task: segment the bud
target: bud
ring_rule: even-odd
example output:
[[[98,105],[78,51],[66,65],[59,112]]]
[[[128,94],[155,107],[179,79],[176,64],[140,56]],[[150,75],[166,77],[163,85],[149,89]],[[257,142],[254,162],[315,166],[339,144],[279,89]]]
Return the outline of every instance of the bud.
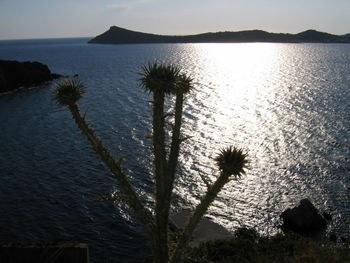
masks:
[[[243,153],[243,150],[235,147],[230,146],[221,150],[219,154],[215,159],[220,170],[224,175],[228,175],[229,176],[234,175],[237,179],[237,177],[241,177],[242,174],[245,174],[245,170],[247,167],[248,162],[246,153]]]
[[[54,98],[60,106],[65,106],[72,105],[77,102],[81,97],[82,99],[84,92],[85,94],[85,87],[82,83],[82,82],[77,79],[69,78],[67,78],[61,82],[56,85],[56,88],[54,94]]]

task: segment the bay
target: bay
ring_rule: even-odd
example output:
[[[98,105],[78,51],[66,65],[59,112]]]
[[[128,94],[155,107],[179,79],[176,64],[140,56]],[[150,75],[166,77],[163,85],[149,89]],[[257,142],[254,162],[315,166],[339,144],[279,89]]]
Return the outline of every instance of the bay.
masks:
[[[219,196],[208,213],[208,217],[232,231],[241,226],[253,227],[263,234],[274,234],[279,231],[279,215],[285,208],[293,206],[301,199],[307,197],[322,211],[329,211],[334,216],[326,232],[350,238],[350,178],[349,173],[350,133],[350,44],[279,44],[271,43],[227,44],[180,44],[102,45],[87,44],[85,38],[75,39],[60,39],[0,41],[0,58],[24,61],[31,60],[46,63],[53,72],[65,75],[77,74],[87,87],[86,95],[79,103],[92,125],[114,155],[124,155],[124,166],[146,202],[152,206],[152,168],[151,143],[143,136],[150,132],[150,96],[139,87],[138,74],[147,63],[157,61],[172,63],[181,67],[184,72],[193,77],[196,84],[195,90],[186,99],[183,135],[191,137],[183,144],[175,192],[174,211],[195,206],[205,189],[200,173],[213,180],[218,173],[214,159],[221,148],[232,144],[244,148],[249,154],[250,168],[242,179],[230,183]],[[90,243],[92,262],[138,262],[148,253],[146,237],[123,204],[90,201],[102,195],[118,191],[117,184],[80,134],[66,109],[58,107],[52,99],[53,83],[0,96],[0,241],[47,242],[62,240],[74,240]]]

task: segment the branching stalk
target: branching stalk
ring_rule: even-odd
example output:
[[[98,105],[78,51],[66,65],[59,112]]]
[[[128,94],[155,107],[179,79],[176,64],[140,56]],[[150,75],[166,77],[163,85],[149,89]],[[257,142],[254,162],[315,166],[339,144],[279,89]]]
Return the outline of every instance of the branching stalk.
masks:
[[[59,105],[68,107],[76,124],[89,141],[93,149],[100,157],[117,180],[121,190],[121,196],[109,196],[101,198],[108,200],[120,200],[128,205],[133,211],[150,239],[154,263],[169,263],[169,251],[168,228],[170,207],[181,143],[188,138],[180,139],[180,132],[182,121],[184,97],[193,87],[193,80],[185,74],[181,74],[179,69],[171,65],[153,63],[144,68],[141,79],[141,87],[153,94],[152,111],[152,134],[145,137],[153,139],[154,173],[156,194],[154,217],[146,208],[139,198],[132,184],[123,171],[121,164],[122,159],[115,159],[105,147],[94,131],[81,113],[77,101],[85,94],[84,86],[78,79],[68,79],[57,85],[54,96]],[[229,180],[231,176],[238,177],[245,172],[246,156],[240,149],[229,147],[222,150],[216,159],[220,172],[219,178],[212,184],[202,175],[202,178],[207,187],[207,192],[197,206],[178,240],[174,251],[171,257],[170,262],[175,263],[181,262],[191,237],[199,222],[219,192]],[[168,159],[167,155],[165,137],[165,118],[170,114],[164,114],[165,97],[170,94],[175,95],[175,105],[174,122],[172,126],[172,134]]]

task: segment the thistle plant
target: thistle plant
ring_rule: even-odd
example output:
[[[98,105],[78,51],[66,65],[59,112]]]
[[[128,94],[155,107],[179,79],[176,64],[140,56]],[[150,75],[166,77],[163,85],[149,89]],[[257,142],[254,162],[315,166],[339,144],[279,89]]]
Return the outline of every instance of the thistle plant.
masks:
[[[113,157],[96,134],[80,110],[77,101],[82,98],[86,87],[77,79],[67,79],[57,85],[54,95],[58,105],[67,107],[81,132],[89,141],[92,148],[99,156],[109,169],[119,185],[120,191],[123,196],[122,200],[128,205],[145,231],[148,235],[153,256],[153,263],[177,263],[182,261],[191,237],[199,222],[222,188],[232,179],[237,179],[245,173],[247,162],[247,155],[240,149],[233,147],[223,148],[215,159],[219,169],[219,174],[213,184],[204,178],[202,178],[207,187],[206,192],[197,206],[193,209],[192,214],[185,227],[179,234],[179,238],[175,244],[169,244],[169,215],[180,148],[181,143],[186,139],[181,137],[181,128],[184,102],[186,94],[193,90],[193,79],[185,74],[178,68],[172,65],[154,63],[142,68],[140,86],[146,91],[152,94],[152,131],[154,166],[155,198],[155,205],[152,211],[148,210],[139,196],[128,176],[122,168],[122,159]],[[164,108],[166,99],[171,96],[175,97],[174,114],[174,121],[172,125],[170,142],[166,141],[165,131],[166,127]],[[172,245],[172,255],[168,254]],[[167,151],[166,145],[171,145]]]

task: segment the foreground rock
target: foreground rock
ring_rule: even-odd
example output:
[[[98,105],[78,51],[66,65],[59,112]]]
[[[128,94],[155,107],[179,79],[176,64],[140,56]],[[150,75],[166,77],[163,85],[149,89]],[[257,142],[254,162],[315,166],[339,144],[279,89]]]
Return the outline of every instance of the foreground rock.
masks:
[[[293,231],[302,234],[311,234],[316,233],[326,227],[327,223],[323,216],[319,212],[311,202],[307,198],[300,201],[299,205],[291,209],[289,208],[282,213],[281,216],[283,220],[283,224],[282,229],[286,231]]]
[[[47,66],[41,63],[37,62],[20,62],[16,61],[0,60],[0,93],[11,91],[23,87],[28,87],[38,85],[43,83],[60,77],[60,75],[51,73],[51,72]]]

